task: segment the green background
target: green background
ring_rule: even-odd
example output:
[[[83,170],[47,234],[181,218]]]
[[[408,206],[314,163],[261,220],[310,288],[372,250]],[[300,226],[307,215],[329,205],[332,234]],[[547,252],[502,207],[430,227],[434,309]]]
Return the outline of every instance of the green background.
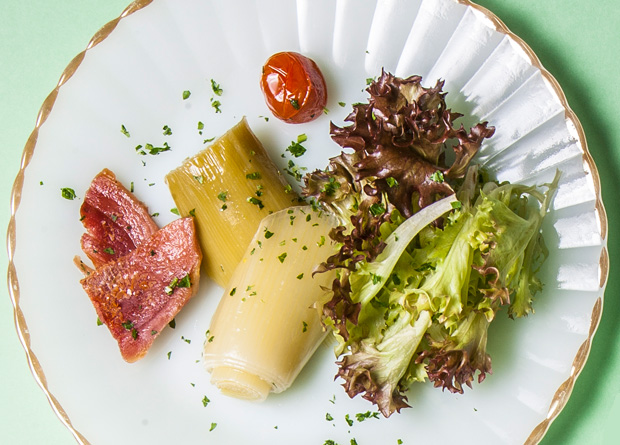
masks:
[[[609,249],[612,267],[607,288],[603,315],[588,362],[575,387],[568,405],[551,427],[542,444],[620,444],[620,302],[616,296],[620,288],[620,278],[613,273],[618,251],[616,242],[619,212],[615,204],[619,182],[617,171],[620,164],[620,137],[618,115],[620,100],[620,4],[617,0],[481,0],[477,3],[496,13],[512,31],[525,40],[537,54],[546,68],[557,78],[585,130],[589,147],[599,169],[610,226]],[[119,15],[128,4],[128,0],[2,0],[0,10],[0,197],[0,227],[6,229],[10,215],[9,197],[13,181],[19,167],[23,147],[34,126],[39,108],[48,94],[53,90],[62,71],[72,58],[81,51],[99,28]],[[12,308],[7,289],[0,290],[0,442],[8,444],[75,444],[70,433],[56,417],[29,370],[25,354],[15,331]],[[0,270],[7,271],[7,257],[4,252],[0,257]]]

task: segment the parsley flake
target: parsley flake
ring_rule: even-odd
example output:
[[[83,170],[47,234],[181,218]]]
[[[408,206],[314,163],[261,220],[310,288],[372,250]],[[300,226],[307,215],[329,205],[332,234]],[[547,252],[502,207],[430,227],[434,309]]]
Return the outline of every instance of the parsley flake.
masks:
[[[183,90],[182,96],[183,100],[186,100],[190,97],[191,93],[189,90],[185,90],[184,92]]]
[[[66,199],[68,200],[72,200],[76,198],[76,194],[74,190],[74,189],[67,187],[63,187],[65,188],[61,188],[61,196]]]
[[[261,179],[261,175],[260,172],[256,171],[248,174],[246,174],[246,179],[254,180],[258,180]]]
[[[398,185],[398,183],[396,179],[392,177],[387,177],[386,180],[386,182],[390,188],[394,187]]]
[[[298,142],[292,141],[290,146],[288,147],[287,147],[286,151],[290,152],[294,157],[299,157],[306,153],[306,148]]]
[[[436,171],[430,175],[430,179],[435,182],[439,183],[443,183],[444,181],[444,176],[442,172],[438,170]]]
[[[212,91],[213,91],[215,95],[220,96],[222,95],[223,91],[223,90],[218,83],[215,82],[214,79],[210,79]]]
[[[248,197],[246,201],[254,205],[258,206],[259,209],[263,209],[264,207],[264,205],[261,200],[254,197]]]
[[[211,99],[211,105],[214,109],[216,114],[217,113],[221,113],[222,112],[220,108],[222,104],[221,103],[219,100],[215,100]]]

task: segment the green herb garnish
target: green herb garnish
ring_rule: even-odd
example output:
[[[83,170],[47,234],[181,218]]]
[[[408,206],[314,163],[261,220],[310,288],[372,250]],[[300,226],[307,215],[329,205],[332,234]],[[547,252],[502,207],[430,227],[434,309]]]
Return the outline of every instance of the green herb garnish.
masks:
[[[63,187],[65,188],[61,188],[61,196],[64,198],[68,200],[72,200],[76,198],[76,195],[74,189],[67,187]]]

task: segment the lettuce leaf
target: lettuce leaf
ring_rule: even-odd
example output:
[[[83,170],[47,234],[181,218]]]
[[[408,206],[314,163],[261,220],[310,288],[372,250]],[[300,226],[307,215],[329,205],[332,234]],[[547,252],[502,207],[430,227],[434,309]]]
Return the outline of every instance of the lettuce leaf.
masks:
[[[337,338],[338,375],[349,397],[359,395],[377,405],[385,418],[407,406],[406,390],[415,382],[430,380],[436,387],[459,393],[492,372],[490,355],[486,351],[488,327],[502,307],[512,319],[533,313],[533,297],[543,287],[536,275],[547,254],[541,234],[542,221],[548,211],[559,177],[543,188],[493,182],[473,160],[484,139],[491,137],[495,130],[484,121],[467,130],[453,122],[462,115],[447,108],[442,80],[431,88],[422,87],[419,75],[403,79],[385,72],[367,88],[369,103],[355,104],[344,128],[331,124],[332,139],[344,149],[340,155],[331,159],[326,169],[306,174],[303,194],[317,205],[339,217],[342,224],[331,231],[330,237],[340,245],[339,251],[325,260],[315,273],[338,270],[329,295],[319,306],[324,324]]]

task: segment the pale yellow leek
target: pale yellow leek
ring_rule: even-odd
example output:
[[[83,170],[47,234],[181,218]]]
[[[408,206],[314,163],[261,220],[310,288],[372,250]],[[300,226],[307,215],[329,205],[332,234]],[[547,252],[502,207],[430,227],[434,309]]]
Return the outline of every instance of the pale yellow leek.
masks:
[[[177,208],[181,216],[194,216],[204,258],[203,265],[205,272],[221,286],[226,286],[261,220],[269,214],[293,205],[297,198],[267,154],[263,146],[250,129],[245,118],[215,141],[212,145],[184,161],[182,165],[167,174],[165,179]]]
[[[326,335],[315,304],[323,297],[326,288],[330,287],[335,275],[334,271],[312,274],[316,267],[336,251],[328,235],[330,230],[338,224],[335,218],[318,212],[306,205],[276,212],[264,219],[246,251],[222,297],[218,307],[212,319],[204,349],[203,359],[207,370],[211,372],[211,382],[224,393],[235,397],[257,400],[265,399],[270,391],[280,392],[288,388]]]

